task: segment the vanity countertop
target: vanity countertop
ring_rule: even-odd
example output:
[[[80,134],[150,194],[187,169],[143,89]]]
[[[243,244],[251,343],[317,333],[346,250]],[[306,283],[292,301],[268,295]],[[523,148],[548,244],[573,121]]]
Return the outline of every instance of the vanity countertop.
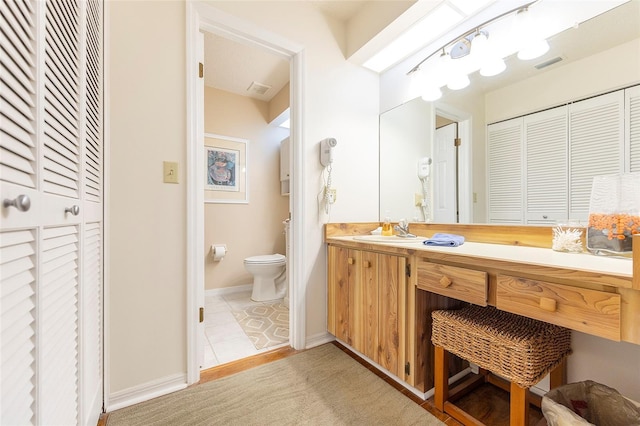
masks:
[[[454,247],[427,246],[422,243],[428,238],[418,238],[415,242],[405,243],[367,241],[363,244],[376,244],[425,252],[444,253],[454,256],[468,256],[501,261],[512,261],[524,264],[575,269],[587,271],[617,275],[624,277],[632,277],[632,260],[628,258],[595,255],[588,253],[570,253],[558,252],[548,248],[527,247],[471,242],[466,242],[460,246]],[[363,241],[354,240],[354,236],[331,237],[328,241],[354,241],[358,243]]]

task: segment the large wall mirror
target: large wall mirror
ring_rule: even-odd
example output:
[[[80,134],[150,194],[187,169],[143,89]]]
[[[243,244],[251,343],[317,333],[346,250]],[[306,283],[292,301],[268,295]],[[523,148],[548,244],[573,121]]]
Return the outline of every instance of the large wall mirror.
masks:
[[[395,221],[402,219],[419,222],[427,221],[439,223],[487,223],[486,125],[509,119],[640,83],[640,75],[626,70],[638,70],[640,62],[640,0],[631,0],[581,24],[549,39],[551,49],[543,56],[532,61],[521,61],[514,57],[506,58],[507,70],[496,77],[482,77],[475,73],[469,76],[472,84],[462,90],[453,92],[443,87],[443,98],[433,103],[417,98],[380,114],[380,219],[388,215]],[[430,160],[428,177],[420,177],[420,165]],[[455,137],[461,139],[462,145],[454,148]]]

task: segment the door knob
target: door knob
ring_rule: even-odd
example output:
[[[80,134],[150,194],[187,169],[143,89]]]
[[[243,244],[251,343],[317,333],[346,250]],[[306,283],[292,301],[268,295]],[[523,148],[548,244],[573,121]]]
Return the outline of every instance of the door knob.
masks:
[[[78,205],[74,205],[71,207],[65,208],[65,213],[70,213],[75,216],[77,216],[79,213],[80,209]]]
[[[7,208],[11,206],[15,207],[18,210],[24,212],[29,211],[31,203],[29,196],[24,194],[20,194],[16,198],[12,200],[8,199],[3,199],[3,207]]]

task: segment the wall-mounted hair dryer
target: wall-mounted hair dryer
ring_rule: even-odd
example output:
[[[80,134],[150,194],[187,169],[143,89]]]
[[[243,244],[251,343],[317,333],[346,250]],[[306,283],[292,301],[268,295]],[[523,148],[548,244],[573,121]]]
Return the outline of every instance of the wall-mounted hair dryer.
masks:
[[[333,149],[337,144],[337,140],[334,138],[325,138],[320,143],[320,162],[322,166],[326,167],[333,162]]]
[[[429,176],[430,170],[430,166],[432,163],[432,159],[429,157],[424,157],[418,160],[418,178],[423,179]]]

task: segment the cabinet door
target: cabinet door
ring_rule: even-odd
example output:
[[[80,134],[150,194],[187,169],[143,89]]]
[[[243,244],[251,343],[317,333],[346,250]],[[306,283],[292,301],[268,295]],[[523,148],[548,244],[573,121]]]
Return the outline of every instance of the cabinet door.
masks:
[[[350,273],[349,262],[354,263],[356,259],[350,255],[350,250],[341,247],[329,246],[328,249],[328,331],[342,341],[349,344],[349,315]]]
[[[488,185],[489,223],[522,223],[524,218],[523,207],[523,175],[522,171],[523,157],[523,121],[521,117],[487,126],[488,138],[488,169],[487,173]]]
[[[559,220],[565,220],[568,216],[568,181],[567,164],[568,152],[567,148],[568,136],[567,105],[549,110],[529,115],[524,118],[525,172],[525,186],[526,190],[525,203],[525,219],[527,224],[552,224]]]
[[[357,270],[353,284],[353,302],[350,306],[350,334],[352,347],[374,361],[378,363],[378,327],[379,323],[378,264],[379,255],[371,252],[359,252],[358,261],[354,266]]]
[[[599,175],[615,174],[622,173],[624,169],[624,90],[615,92],[571,104],[569,110],[569,219],[588,220],[589,206],[593,177]]]
[[[627,163],[625,170],[629,172],[640,172],[640,86],[636,86],[625,90],[625,129],[626,153]]]
[[[378,278],[379,302],[379,328],[378,332],[379,340],[379,364],[396,376],[403,377],[403,370],[405,362],[406,328],[406,259],[402,257],[389,255],[379,255]]]
[[[286,138],[280,142],[280,180],[285,181],[290,179],[290,138]]]

